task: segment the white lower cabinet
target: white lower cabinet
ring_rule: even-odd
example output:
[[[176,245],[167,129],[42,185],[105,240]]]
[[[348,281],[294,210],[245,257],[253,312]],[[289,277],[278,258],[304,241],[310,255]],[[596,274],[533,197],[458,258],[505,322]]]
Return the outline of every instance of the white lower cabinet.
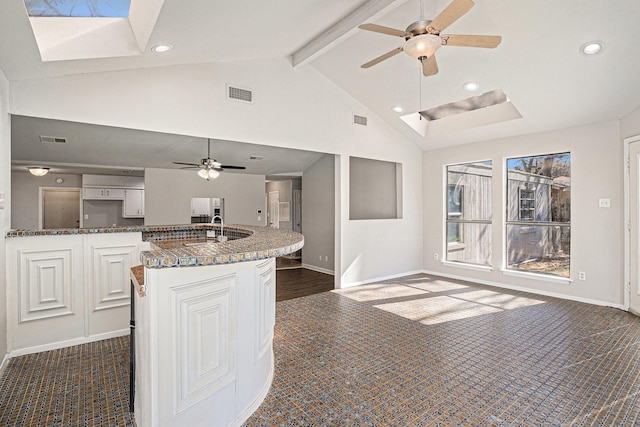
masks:
[[[66,346],[126,334],[129,322],[130,289],[129,274],[131,266],[139,264],[141,233],[94,234],[16,237],[6,239],[7,276],[7,315],[8,351],[12,356]]]

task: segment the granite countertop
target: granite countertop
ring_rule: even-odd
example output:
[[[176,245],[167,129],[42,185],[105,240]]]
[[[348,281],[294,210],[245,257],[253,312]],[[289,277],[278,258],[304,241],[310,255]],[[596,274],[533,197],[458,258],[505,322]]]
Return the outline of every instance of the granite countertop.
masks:
[[[302,248],[304,244],[303,234],[291,231],[259,226],[241,225],[224,225],[224,234],[229,240],[221,242],[207,240],[207,231],[215,231],[216,236],[220,234],[220,224],[199,223],[195,224],[93,228],[14,230],[9,230],[5,237],[56,236],[87,234],[141,232],[143,241],[151,244],[152,250],[142,251],[140,259],[143,266],[149,268],[184,267],[226,264],[277,257],[292,253]],[[202,243],[195,246],[187,246],[186,243]]]
[[[140,297],[144,297],[146,293],[144,285],[144,267],[141,265],[137,265],[139,266],[132,267],[130,276],[134,284],[134,286],[138,293]]]
[[[304,238],[302,234],[291,231],[263,227],[243,225],[224,226],[224,235],[230,237],[227,242],[207,241],[204,236],[173,239],[157,239],[150,242],[154,250],[141,252],[141,263],[148,268],[185,267],[226,264],[270,258],[285,255],[301,249],[304,244]],[[185,245],[194,243],[198,244],[194,246]]]

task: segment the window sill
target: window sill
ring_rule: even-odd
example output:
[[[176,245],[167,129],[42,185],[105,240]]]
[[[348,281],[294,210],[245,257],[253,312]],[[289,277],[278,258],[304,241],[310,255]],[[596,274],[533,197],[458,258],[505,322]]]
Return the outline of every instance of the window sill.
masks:
[[[555,276],[536,273],[532,273],[512,270],[503,269],[502,271],[503,275],[523,278],[554,283],[565,284],[571,284],[573,281],[573,279]]]
[[[447,252],[457,251],[464,250],[466,247],[467,246],[463,243],[458,242],[456,243],[449,243],[447,246]]]
[[[488,272],[493,271],[493,267],[489,266],[459,262],[449,261],[443,260],[442,265],[446,267],[454,267],[472,270],[480,271],[484,271]]]

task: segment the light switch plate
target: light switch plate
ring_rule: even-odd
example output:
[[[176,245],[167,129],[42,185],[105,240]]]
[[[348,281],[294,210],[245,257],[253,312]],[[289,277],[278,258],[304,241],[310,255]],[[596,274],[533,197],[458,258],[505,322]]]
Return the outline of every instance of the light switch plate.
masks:
[[[611,202],[609,198],[600,198],[599,201],[599,207],[602,208],[610,208],[611,204]]]

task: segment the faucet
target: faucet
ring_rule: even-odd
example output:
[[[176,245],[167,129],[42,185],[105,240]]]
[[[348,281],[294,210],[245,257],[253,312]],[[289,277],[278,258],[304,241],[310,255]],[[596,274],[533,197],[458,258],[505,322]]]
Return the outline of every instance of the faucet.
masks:
[[[224,222],[223,218],[219,215],[214,215],[212,218],[211,223],[214,224],[216,218],[219,218],[221,222],[221,229],[220,236],[223,236],[224,234]]]

